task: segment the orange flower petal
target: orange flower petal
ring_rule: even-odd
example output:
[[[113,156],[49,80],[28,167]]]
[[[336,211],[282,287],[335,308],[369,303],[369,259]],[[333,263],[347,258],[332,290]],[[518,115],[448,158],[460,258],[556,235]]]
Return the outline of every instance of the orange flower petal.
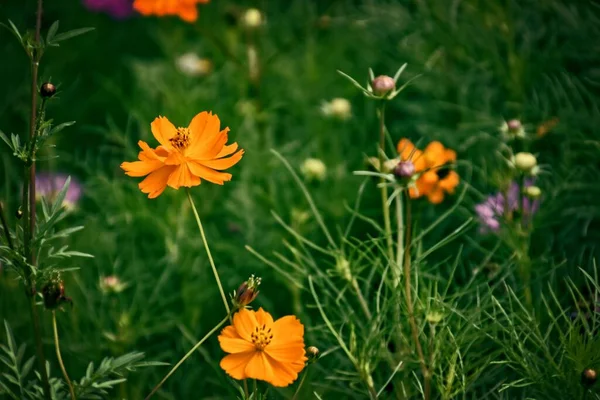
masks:
[[[221,158],[229,155],[233,153],[237,150],[238,146],[237,142],[235,142],[230,145],[224,146],[222,150],[217,154],[215,158]]]
[[[204,111],[196,115],[191,121],[188,127],[191,132],[191,141],[186,153],[187,156],[192,157],[197,153],[201,153],[208,147],[212,147],[220,132],[220,120],[217,115]]]
[[[220,363],[220,367],[229,375],[233,378],[239,380],[249,378],[245,373],[246,367],[251,360],[254,356],[256,352],[254,351],[249,351],[249,352],[230,354],[226,356],[222,359]]]
[[[224,170],[229,168],[238,163],[241,159],[244,153],[244,150],[240,150],[231,157],[212,160],[208,160],[198,161],[198,164],[204,165],[206,167],[211,168],[217,170]]]
[[[228,173],[219,172],[212,169],[206,167],[196,162],[191,161],[186,163],[187,164],[192,174],[196,176],[206,180],[212,183],[223,185],[224,181],[231,181],[232,175]]]
[[[200,179],[196,176],[192,174],[189,167],[187,163],[183,163],[175,168],[173,172],[170,175],[167,182],[168,186],[178,190],[181,187],[189,187],[196,186],[200,184]]]
[[[438,187],[431,191],[427,194],[428,200],[433,204],[440,204],[444,199],[444,191],[440,188]]]
[[[409,139],[403,138],[398,142],[397,146],[397,150],[400,156],[403,161],[409,160],[416,149],[414,145]]]
[[[173,171],[176,168],[172,166],[164,166],[149,174],[143,181],[139,183],[139,187],[143,193],[147,193],[149,198],[155,198],[161,194],[165,190],[169,176]]]
[[[248,341],[243,339],[237,332],[233,326],[229,326],[224,328],[218,338],[220,345],[222,350],[228,353],[239,353],[251,351],[255,350],[254,344]]]
[[[251,342],[251,334],[254,330],[258,324],[254,312],[245,309],[241,309],[233,316],[233,325],[240,337],[247,341]]]
[[[177,130],[173,124],[165,117],[159,116],[151,123],[151,130],[154,136],[159,143],[163,146],[168,149],[172,148],[172,147],[169,141],[176,134]]]
[[[125,172],[129,176],[136,177],[140,177],[145,176],[160,168],[164,165],[161,161],[154,160],[152,161],[145,161],[127,162],[123,162],[120,166]]]
[[[271,367],[276,371],[271,381],[269,381],[273,386],[280,387],[285,387],[289,385],[295,381],[298,377],[299,372],[305,367],[305,359],[291,363],[280,362],[274,359],[267,354],[267,358]]]
[[[271,363],[264,352],[260,351],[257,351],[247,364],[245,370],[245,375],[249,378],[257,379],[269,382],[270,383],[275,380],[275,372]]]
[[[272,316],[268,313],[261,307],[254,313],[257,323],[257,325],[261,326],[263,325],[270,326],[274,324]]]
[[[448,175],[442,180],[439,182],[439,186],[445,190],[449,193],[453,193],[456,186],[458,186],[460,179],[459,175],[454,171],[449,171]]]

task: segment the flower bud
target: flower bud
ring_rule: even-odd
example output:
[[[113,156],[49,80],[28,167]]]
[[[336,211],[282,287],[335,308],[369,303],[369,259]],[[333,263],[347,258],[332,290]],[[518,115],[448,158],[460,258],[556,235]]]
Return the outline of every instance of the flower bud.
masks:
[[[520,121],[516,119],[513,119],[507,122],[507,126],[509,131],[515,132],[519,131],[522,127],[522,125]]]
[[[126,289],[128,285],[122,282],[116,275],[112,275],[101,278],[99,285],[102,292],[106,294],[111,293],[119,293]]]
[[[349,282],[352,280],[352,274],[349,261],[342,257],[341,257],[339,258],[338,258],[336,263],[335,268],[338,274],[345,280]]]
[[[598,374],[596,370],[589,368],[585,368],[587,369],[584,369],[581,375],[581,384],[587,388],[591,387],[596,383],[598,376]]]
[[[532,199],[537,199],[541,196],[542,192],[540,188],[536,186],[530,186],[525,188],[525,195]]]
[[[409,179],[414,175],[416,171],[414,163],[410,161],[400,161],[393,170],[394,176],[399,179]]]
[[[313,158],[307,158],[303,163],[300,169],[305,178],[309,181],[316,180],[320,181],[324,180],[327,172],[327,168],[323,161],[319,159]]]
[[[343,98],[335,98],[328,102],[324,102],[321,107],[323,115],[341,120],[348,120],[351,116],[351,103],[347,99]]]
[[[390,92],[395,89],[395,83],[394,79],[388,76],[382,75],[377,77],[373,80],[371,84],[374,95],[381,96],[387,95]]]
[[[23,215],[23,210],[22,212],[21,208],[18,208],[16,212],[15,213],[16,218],[20,220],[21,219]]]
[[[42,292],[44,302],[44,306],[48,309],[52,310],[57,308],[66,303],[72,303],[71,298],[65,296],[65,290],[64,283],[60,277],[60,275],[48,281],[43,287]]]
[[[320,355],[319,349],[317,347],[313,346],[309,346],[306,350],[306,351],[308,358],[308,363],[313,363],[317,361]]]
[[[212,71],[213,65],[211,61],[207,59],[198,57],[198,55],[194,53],[189,52],[182,55],[177,58],[175,63],[177,67],[180,71],[186,75],[194,77],[208,75]]]
[[[426,318],[429,323],[433,325],[435,325],[439,324],[442,320],[444,316],[441,312],[433,311],[431,311],[426,314]]]
[[[247,10],[244,14],[242,19],[243,23],[246,28],[255,29],[262,25],[263,19],[261,12],[258,9],[252,8]]]
[[[40,95],[45,98],[49,98],[53,96],[56,92],[56,88],[52,83],[46,82],[47,83],[43,83],[40,89]]]
[[[527,174],[532,172],[533,168],[537,166],[537,161],[536,157],[532,154],[527,152],[520,152],[515,155],[514,160],[514,164],[517,169]]]
[[[233,297],[233,303],[235,308],[242,308],[248,305],[255,300],[259,293],[258,288],[261,282],[261,278],[252,275],[249,279],[241,284],[235,293]]]

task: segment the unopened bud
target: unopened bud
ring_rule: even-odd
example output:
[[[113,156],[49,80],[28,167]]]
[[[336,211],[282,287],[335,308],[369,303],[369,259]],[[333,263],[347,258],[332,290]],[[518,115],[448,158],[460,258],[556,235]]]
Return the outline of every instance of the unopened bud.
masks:
[[[514,160],[514,164],[516,168],[525,173],[531,173],[533,169],[537,165],[537,161],[536,157],[532,154],[527,152],[520,152],[515,155]]]
[[[409,179],[414,175],[416,171],[414,163],[410,161],[400,161],[393,170],[394,176],[399,179]]]
[[[540,188],[536,186],[530,186],[525,188],[525,195],[532,199],[537,199],[541,196],[542,192]]]
[[[376,96],[383,96],[394,90],[395,86],[395,82],[393,78],[388,76],[382,75],[377,77],[373,80],[371,84],[373,92]]]
[[[522,125],[520,121],[516,119],[513,119],[507,122],[507,126],[509,130],[514,132],[519,131],[522,127]]]
[[[47,82],[43,84],[42,85],[40,89],[40,95],[45,98],[49,98],[53,96],[56,92],[56,87],[51,83]]]
[[[429,323],[433,325],[435,325],[439,324],[442,320],[444,316],[442,313],[436,311],[432,311],[426,314],[426,318]]]
[[[314,346],[311,346],[307,348],[306,351],[308,357],[308,361],[309,363],[313,363],[317,361],[320,355],[319,349],[318,348]]]
[[[300,169],[305,178],[309,181],[321,181],[325,179],[327,172],[327,168],[323,161],[319,159],[315,158],[307,158],[303,163]]]
[[[261,12],[258,9],[252,8],[246,11],[243,16],[243,23],[246,28],[254,29],[262,25],[263,19]]]
[[[252,275],[249,279],[241,284],[235,293],[233,297],[233,303],[236,308],[242,308],[248,305],[255,300],[259,293],[258,288],[261,282],[261,278]]]
[[[71,303],[72,305],[72,300],[68,297],[65,296],[65,290],[64,283],[59,276],[52,279],[46,283],[42,289],[42,293],[45,307],[52,310],[57,308],[66,303]]]
[[[592,387],[596,382],[598,377],[598,374],[596,370],[589,368],[585,368],[587,369],[584,369],[581,375],[581,381],[582,385],[588,388]]]
[[[119,293],[126,289],[128,285],[122,282],[116,275],[111,275],[101,278],[99,285],[102,292],[107,293]]]
[[[23,215],[23,212],[20,207],[15,213],[15,215],[17,219],[21,219]]]

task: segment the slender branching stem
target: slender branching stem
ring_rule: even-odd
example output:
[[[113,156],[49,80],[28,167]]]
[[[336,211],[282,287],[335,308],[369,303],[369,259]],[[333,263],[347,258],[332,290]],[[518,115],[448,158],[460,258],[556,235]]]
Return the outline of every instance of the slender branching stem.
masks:
[[[306,379],[310,365],[307,365],[307,366],[304,371],[302,378],[291,400],[296,400]]]
[[[247,379],[244,379],[243,382],[244,391],[245,399],[248,400],[249,398],[249,391],[248,386]]]
[[[393,253],[393,244],[391,226],[390,213],[388,205],[388,188],[385,180],[382,176],[380,180],[381,187],[382,209],[384,221],[384,228],[386,239],[388,254],[388,256],[391,263],[394,258]],[[378,152],[379,158],[379,169],[382,174],[384,171],[385,135],[385,100],[382,100],[379,110],[379,147]]]
[[[406,242],[404,254],[404,271],[405,289],[406,303],[411,331],[414,344],[415,345],[424,380],[424,399],[429,400],[431,395],[431,375],[426,363],[424,354],[419,336],[419,332],[415,318],[412,297],[411,257],[410,252],[412,236],[411,227],[411,202],[407,200],[406,209]]]
[[[362,309],[369,321],[370,320],[372,319],[372,315],[370,311],[367,303],[364,297],[358,284],[358,283],[357,279],[353,277],[351,282],[356,294]]]
[[[214,276],[218,287],[228,316],[231,321],[231,312],[218,272],[211,254],[202,224],[198,213],[193,200],[189,189],[187,189],[187,196],[193,211],[207,254]]]
[[[179,361],[159,383],[154,387],[150,393],[145,399],[146,400],[150,399],[162,386],[166,381],[195,351],[211,336],[229,320],[230,316],[229,314],[225,318],[210,331],[195,345],[188,352],[184,357],[179,360]]]
[[[45,400],[51,400],[51,393],[42,341],[41,327],[35,299],[35,282],[32,276],[31,268],[35,268],[36,263],[35,250],[31,248],[31,242],[35,232],[36,214],[35,171],[35,164],[33,156],[30,164],[26,165],[23,194],[24,224],[24,247],[25,255],[29,265],[25,271],[27,295],[30,299],[31,313],[37,352],[37,357]],[[35,44],[30,54],[31,66],[31,104],[29,144],[35,152],[36,130],[37,132],[36,116],[38,89],[38,71],[41,53],[42,53],[40,36],[43,5],[43,0],[38,0],[37,5],[35,34],[34,38]]]
[[[7,243],[10,249],[14,251],[14,246],[12,240],[10,232],[6,218],[3,207],[3,203],[1,201],[0,204],[0,219],[6,238]]]
[[[69,388],[70,395],[72,400],[76,400],[74,388],[72,383],[69,377],[63,362],[61,354],[59,337],[58,332],[57,323],[56,312],[54,309],[52,312],[53,331],[54,335],[54,341],[57,359],[62,372],[66,382]]]
[[[400,277],[401,273],[400,273],[402,266],[402,262],[404,255],[404,224],[403,201],[403,189],[396,197],[395,201],[396,205],[397,229],[397,240],[395,273],[394,278],[394,283],[393,287],[396,288],[399,284]]]

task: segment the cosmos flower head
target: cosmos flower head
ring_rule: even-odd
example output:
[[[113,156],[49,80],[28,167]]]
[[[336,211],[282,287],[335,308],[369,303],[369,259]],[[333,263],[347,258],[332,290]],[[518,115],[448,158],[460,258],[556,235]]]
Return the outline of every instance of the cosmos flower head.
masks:
[[[265,381],[276,387],[286,387],[295,381],[304,367],[307,360],[304,342],[304,327],[295,316],[286,316],[274,321],[271,315],[261,308],[257,311],[249,310],[242,308],[234,315],[232,325],[225,327],[218,338],[222,350],[229,354],[222,359],[220,363],[221,368],[231,377],[238,380],[247,379],[256,379]]]
[[[39,200],[42,197],[46,198],[48,201],[53,202],[57,195],[63,188],[69,176],[61,173],[46,173],[42,172],[37,174],[35,180],[36,196]],[[81,197],[83,191],[82,186],[78,180],[72,177],[63,202],[63,206],[71,210],[75,208]]]
[[[191,23],[197,21],[198,15],[197,4],[202,3],[204,4],[209,2],[209,0],[134,0],[133,7],[136,11],[145,16],[157,16],[161,17],[168,16],[177,16],[184,21]]]
[[[129,162],[122,162],[121,167],[127,175],[134,177],[146,177],[139,185],[140,190],[151,198],[157,198],[168,186],[175,189],[200,185],[202,180],[221,185],[231,180],[232,175],[223,171],[236,164],[242,158],[244,151],[238,148],[238,143],[227,145],[229,127],[221,130],[219,117],[208,112],[201,112],[194,117],[187,127],[176,128],[166,117],[157,117],[151,124],[151,132],[160,145],[153,150],[144,140],[137,143],[142,150],[138,155],[139,161]]]
[[[105,13],[116,19],[123,19],[128,17],[133,14],[133,0],[83,0],[83,4],[91,11]]]

